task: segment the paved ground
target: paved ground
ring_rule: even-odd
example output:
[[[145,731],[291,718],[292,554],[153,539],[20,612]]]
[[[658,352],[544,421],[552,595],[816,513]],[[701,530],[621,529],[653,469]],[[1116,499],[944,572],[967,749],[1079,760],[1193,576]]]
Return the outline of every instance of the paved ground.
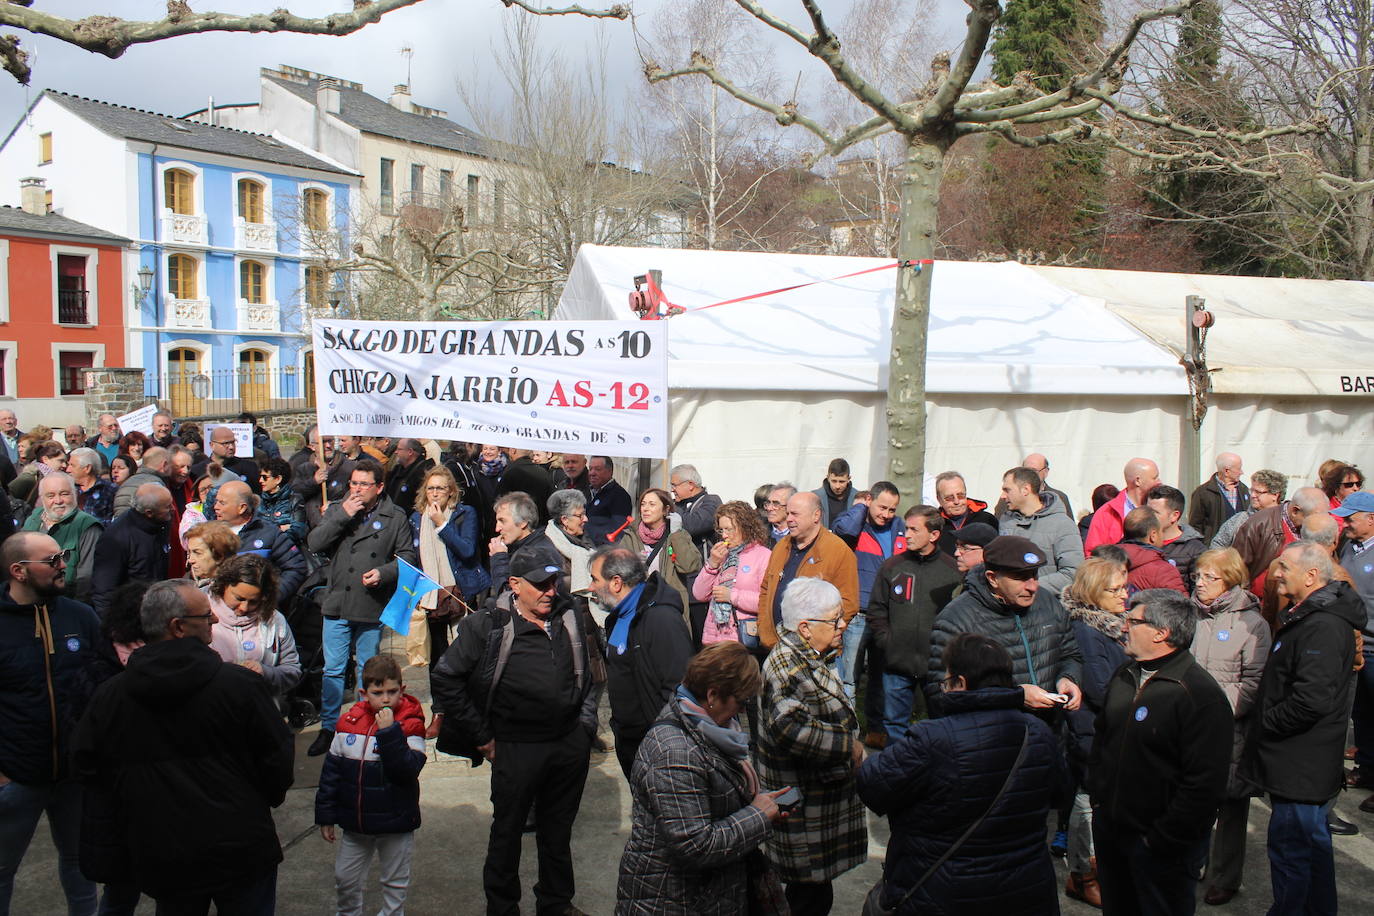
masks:
[[[472,769],[466,761],[432,755],[422,775],[423,826],[417,837],[414,877],[406,911],[413,916],[447,916],[482,913],[481,869],[489,823],[488,767]],[[313,802],[321,761],[304,755],[317,730],[313,727],[297,737],[297,781],[275,818],[286,856],[278,880],[278,913],[289,915],[333,913],[333,848],[322,840],[313,826]],[[614,909],[616,873],[629,825],[630,797],[613,754],[595,754],[573,840],[578,880],[577,904],[593,916],[609,915]],[[1335,838],[1340,904],[1346,912],[1362,912],[1374,897],[1374,819],[1356,809],[1367,793],[1350,791],[1338,802],[1338,811],[1365,831],[1361,836]],[[58,916],[65,911],[56,875],[54,849],[42,824],[19,873],[12,908],[14,916]],[[1229,905],[1214,911],[1225,916],[1256,916],[1267,911],[1270,900],[1264,841],[1269,809],[1257,800],[1252,806],[1246,888]],[[836,881],[835,914],[859,913],[866,890],[879,878],[888,832],[885,820],[870,815],[870,861]],[[526,912],[533,912],[532,893],[536,862],[532,836],[527,838],[523,860]],[[1064,914],[1090,914],[1098,911],[1061,896]],[[426,671],[407,669],[411,688],[427,687]],[[366,913],[375,913],[381,899],[375,890],[368,895]],[[1055,860],[1061,883],[1065,876],[1062,860]],[[139,915],[152,914],[152,906],[145,901]],[[427,690],[412,690],[423,697]]]

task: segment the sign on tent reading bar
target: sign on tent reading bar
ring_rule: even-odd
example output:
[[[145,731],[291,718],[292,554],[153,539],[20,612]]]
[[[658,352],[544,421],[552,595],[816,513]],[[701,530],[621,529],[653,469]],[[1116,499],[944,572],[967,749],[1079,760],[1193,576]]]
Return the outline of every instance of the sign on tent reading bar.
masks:
[[[313,323],[318,420],[321,434],[433,438],[543,450],[628,457],[664,458],[668,451],[667,322],[561,321],[480,322],[381,322],[334,320]]]

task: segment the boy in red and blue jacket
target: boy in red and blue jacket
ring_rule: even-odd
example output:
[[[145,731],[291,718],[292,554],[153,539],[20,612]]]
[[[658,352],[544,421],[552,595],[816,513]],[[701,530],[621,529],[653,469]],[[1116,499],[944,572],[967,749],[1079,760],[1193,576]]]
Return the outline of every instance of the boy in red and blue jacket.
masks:
[[[316,822],[325,841],[336,841],[335,825],[342,828],[335,870],[338,915],[361,914],[364,882],[375,849],[379,857],[384,914],[402,913],[409,884],[415,831],[420,825],[418,776],[425,762],[424,715],[420,702],[404,692],[400,666],[393,657],[378,655],[365,662],[362,674],[362,699],[339,718],[330,750],[324,760],[316,800]]]

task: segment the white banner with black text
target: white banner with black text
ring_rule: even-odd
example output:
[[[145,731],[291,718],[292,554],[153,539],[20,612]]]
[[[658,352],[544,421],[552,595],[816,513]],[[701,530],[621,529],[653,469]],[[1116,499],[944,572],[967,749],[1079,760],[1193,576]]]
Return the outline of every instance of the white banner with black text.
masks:
[[[401,322],[316,320],[313,331],[318,419],[321,434],[433,438],[543,450],[626,457],[665,458],[668,450],[667,322],[607,321]]]

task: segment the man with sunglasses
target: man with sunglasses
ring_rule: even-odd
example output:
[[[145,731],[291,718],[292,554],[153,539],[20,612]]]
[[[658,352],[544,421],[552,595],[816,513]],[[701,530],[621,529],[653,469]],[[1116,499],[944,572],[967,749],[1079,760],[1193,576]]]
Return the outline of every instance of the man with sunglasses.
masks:
[[[1233,744],[1232,708],[1221,688],[1189,651],[1195,632],[1196,613],[1189,599],[1170,589],[1146,589],[1134,595],[1124,621],[1127,660],[1110,679],[1089,758],[1087,782],[1093,806],[1093,833],[1104,912],[1122,914],[1192,914],[1195,909],[1196,887],[1207,859],[1208,841],[1220,800],[1225,797]]]
[[[131,655],[124,671],[100,686],[75,732],[72,759],[75,773],[86,785],[87,824],[81,866],[96,879],[132,887],[156,899],[159,913],[208,913],[212,902],[220,914],[269,914],[274,912],[277,868],[283,857],[270,808],[281,805],[293,780],[294,740],[277,708],[267,681],[246,667],[225,662],[209,646],[214,615],[205,594],[184,579],[153,583],[142,600],[139,619],[148,643]]]
[[[58,853],[57,868],[70,913],[95,914],[97,886],[83,876],[77,862],[81,815],[81,787],[70,776],[68,768],[70,729],[82,703],[86,669],[96,660],[95,648],[99,640],[99,621],[91,607],[65,597],[65,558],[55,539],[45,534],[25,531],[12,534],[0,547],[7,580],[0,588],[0,669],[0,690],[7,701],[0,705],[0,853],[0,912],[8,912],[16,873],[42,814],[46,811]]]

